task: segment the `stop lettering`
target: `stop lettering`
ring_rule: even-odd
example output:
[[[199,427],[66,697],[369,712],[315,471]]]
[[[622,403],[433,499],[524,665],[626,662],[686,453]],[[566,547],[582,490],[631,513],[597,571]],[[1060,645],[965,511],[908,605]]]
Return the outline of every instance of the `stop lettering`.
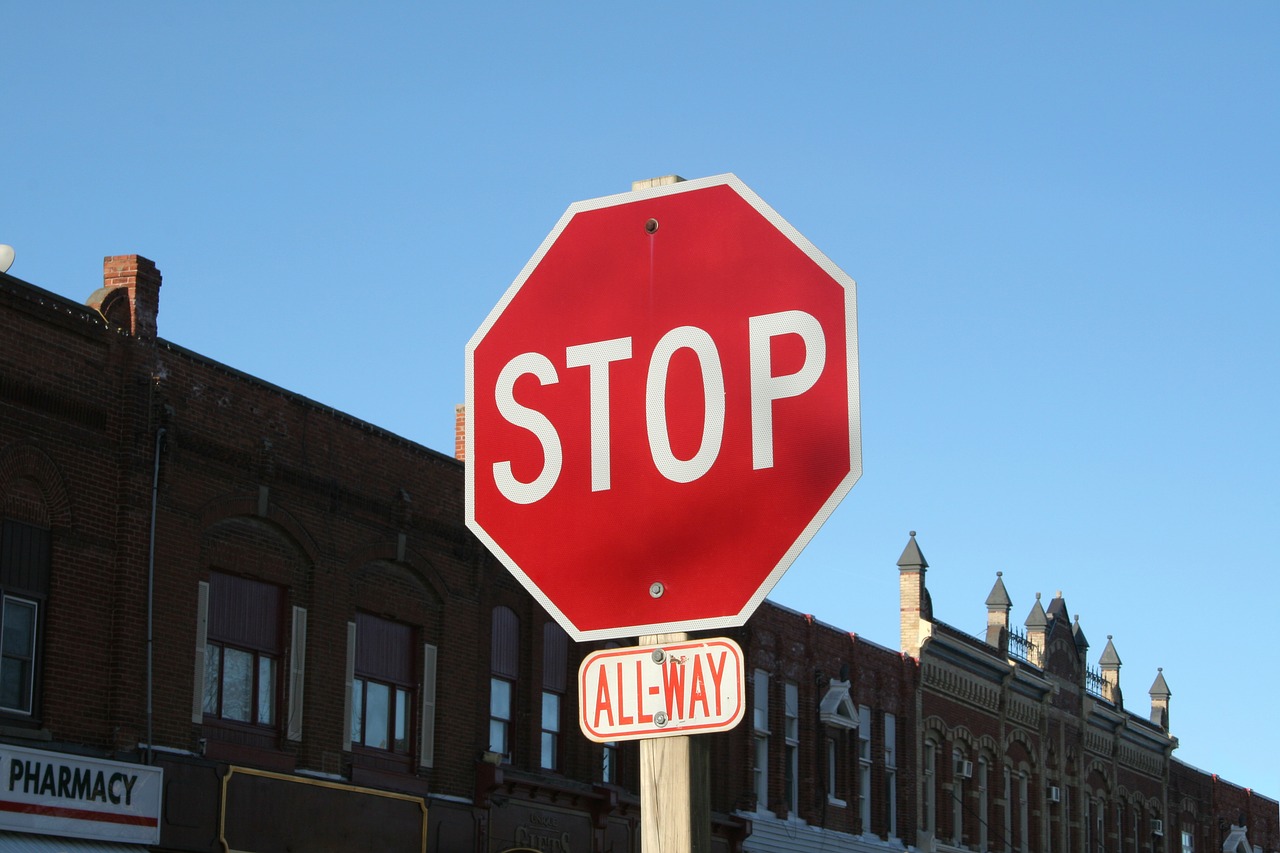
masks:
[[[646,434],[653,464],[666,479],[684,484],[702,477],[717,460],[725,431],[725,381],[723,367],[715,341],[701,328],[684,325],[662,335],[650,357],[643,391]],[[773,466],[773,401],[801,394],[813,386],[825,363],[825,341],[818,320],[800,310],[748,318],[752,468],[759,469]],[[527,483],[514,476],[510,459],[493,463],[493,480],[504,498],[520,505],[542,500],[554,488],[562,470],[564,448],[554,424],[543,412],[524,406],[515,399],[514,388],[521,376],[532,375],[544,386],[560,381],[556,367],[545,354],[530,352],[516,356],[500,371],[495,392],[498,411],[509,423],[527,430],[539,442],[543,461],[539,474]],[[628,337],[567,347],[564,364],[565,368],[588,368],[590,440],[590,490],[603,492],[612,486],[609,364],[632,358],[632,339]],[[695,453],[688,459],[679,458],[672,449],[667,402],[667,389],[673,355],[686,348],[697,358],[702,388],[702,433]],[[805,360],[797,372],[780,375],[773,373],[771,339],[782,334],[797,334],[804,342]]]
[[[732,175],[574,204],[468,343],[466,427],[467,524],[577,640],[739,625],[745,620],[861,474],[854,283]]]

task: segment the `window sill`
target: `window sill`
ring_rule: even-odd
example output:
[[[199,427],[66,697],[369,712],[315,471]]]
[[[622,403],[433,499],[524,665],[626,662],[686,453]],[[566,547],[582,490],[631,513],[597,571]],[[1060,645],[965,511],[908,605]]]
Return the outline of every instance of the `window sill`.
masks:
[[[845,800],[829,796],[827,799],[827,804],[834,807],[843,809],[847,807],[847,803]]]
[[[0,737],[40,741],[52,741],[52,733],[47,729],[41,728],[37,722],[29,725],[14,724],[15,721],[7,721],[0,725]]]

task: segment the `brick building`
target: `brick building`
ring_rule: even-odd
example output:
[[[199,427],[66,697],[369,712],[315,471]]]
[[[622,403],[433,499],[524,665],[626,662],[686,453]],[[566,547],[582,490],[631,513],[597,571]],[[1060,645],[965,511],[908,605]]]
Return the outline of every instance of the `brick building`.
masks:
[[[1044,608],[1038,592],[1021,629],[1009,621],[1013,605],[1000,572],[986,601],[987,635],[975,638],[936,618],[925,580],[928,566],[912,534],[898,562],[900,585],[900,643],[903,654],[919,661],[914,744],[915,846],[925,850],[1026,850],[1047,853],[1166,853],[1250,849],[1272,852],[1280,847],[1277,803],[1183,764],[1171,756],[1178,743],[1169,728],[1171,690],[1159,671],[1149,690],[1150,714],[1127,710],[1120,685],[1121,660],[1109,636],[1095,666],[1088,664],[1089,643],[1078,621],[1072,621],[1061,592]]]
[[[635,851],[639,848],[638,753],[634,743],[595,745],[578,734],[574,675],[584,654],[466,530],[462,522],[463,463],[158,338],[160,273],[143,257],[106,258],[103,285],[82,305],[0,273],[0,849],[91,851],[508,851]],[[747,652],[749,710],[742,726],[711,738],[714,850],[917,849],[1235,853],[1278,850],[1276,803],[1171,759],[1167,685],[1157,677],[1151,720],[1125,712],[1119,693],[1119,659],[1109,644],[1096,683],[1084,663],[1087,646],[1059,598],[1029,620],[1025,637],[1010,628],[1001,581],[988,602],[994,626],[986,638],[967,637],[933,618],[924,582],[925,564],[912,540],[903,556],[903,648],[892,651],[769,602],[734,636]]]
[[[156,337],[161,274],[143,257],[106,258],[103,285],[83,306],[8,276],[0,276],[0,499],[4,638],[0,696],[0,757],[14,765],[20,803],[7,775],[0,803],[0,850],[21,831],[61,835],[58,850],[135,841],[172,851],[608,849],[634,850],[637,835],[635,787],[605,785],[603,748],[577,736],[572,686],[580,651],[464,528],[462,463]],[[622,753],[610,766],[615,782],[637,772]],[[725,819],[724,849],[745,824]]]

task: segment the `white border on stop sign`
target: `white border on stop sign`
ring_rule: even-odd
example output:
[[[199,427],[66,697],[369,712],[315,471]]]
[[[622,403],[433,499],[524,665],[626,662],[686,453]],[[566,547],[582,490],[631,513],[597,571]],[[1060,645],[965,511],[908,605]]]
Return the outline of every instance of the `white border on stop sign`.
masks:
[[[855,484],[862,474],[856,295],[856,282],[745,184],[732,172],[575,202],[571,204],[470,339],[465,347],[465,521],[480,539],[575,641],[603,640],[654,634],[721,629],[742,626],[757,608]],[[583,212],[727,184],[791,242],[845,289],[845,340],[849,410],[850,471],[799,534],[739,613],[708,618],[581,630],[563,613],[490,535],[475,523],[475,458],[473,418],[475,407],[475,382],[472,368],[475,350],[574,217]]]

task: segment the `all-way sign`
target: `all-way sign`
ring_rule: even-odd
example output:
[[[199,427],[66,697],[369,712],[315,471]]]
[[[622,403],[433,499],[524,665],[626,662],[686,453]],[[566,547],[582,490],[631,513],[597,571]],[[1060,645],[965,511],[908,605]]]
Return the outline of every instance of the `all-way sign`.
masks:
[[[745,681],[742,650],[735,642],[725,637],[636,647],[604,649],[588,655],[580,666],[578,689],[581,729],[588,738],[598,743],[729,730],[738,724],[744,713]]]

